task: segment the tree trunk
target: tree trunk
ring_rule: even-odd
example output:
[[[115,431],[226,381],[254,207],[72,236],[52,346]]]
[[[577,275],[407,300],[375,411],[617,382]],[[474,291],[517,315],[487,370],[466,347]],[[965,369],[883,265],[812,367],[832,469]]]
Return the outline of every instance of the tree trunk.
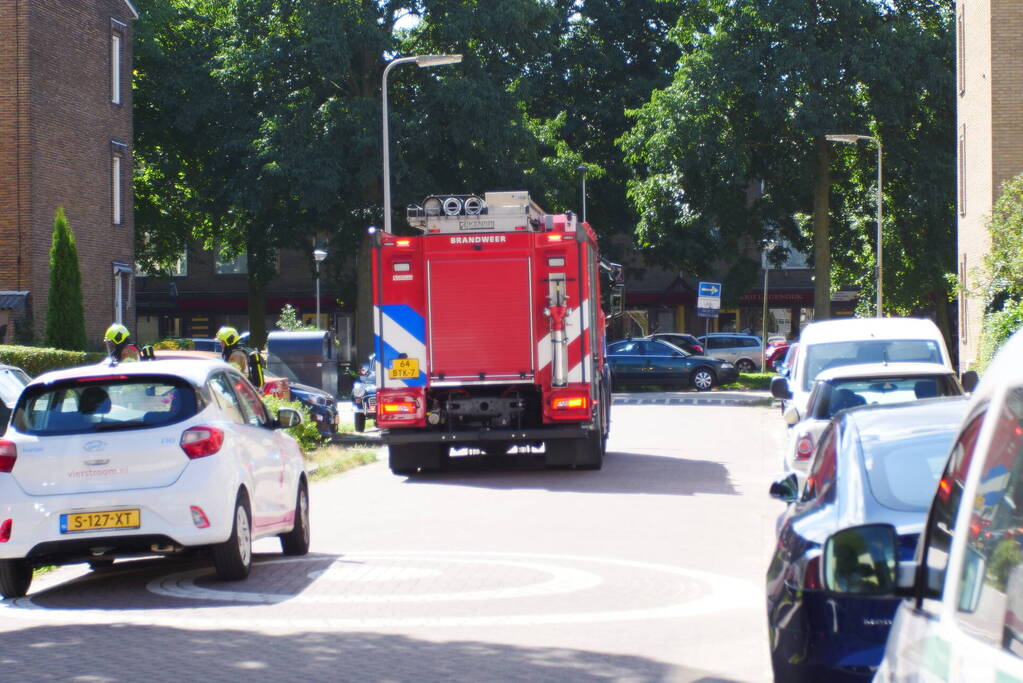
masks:
[[[265,286],[250,274],[248,281],[249,288],[248,297],[249,338],[248,345],[257,348],[262,348],[265,344],[266,339],[265,304]]]
[[[816,182],[814,192],[813,228],[814,242],[814,320],[824,320],[830,318],[831,283],[830,276],[830,266],[831,262],[829,229],[830,169],[830,146],[822,135],[816,140]]]

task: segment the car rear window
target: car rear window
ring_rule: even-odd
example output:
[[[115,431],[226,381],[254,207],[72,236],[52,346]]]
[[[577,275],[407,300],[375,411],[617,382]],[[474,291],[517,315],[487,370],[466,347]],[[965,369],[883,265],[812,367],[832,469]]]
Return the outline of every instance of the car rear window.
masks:
[[[836,367],[870,363],[924,362],[943,364],[945,360],[942,355],[938,342],[933,340],[856,340],[854,341],[811,344],[805,350],[806,358],[805,363],[804,390],[809,391],[814,380],[821,371]]]
[[[880,504],[891,509],[903,511],[926,512],[934,497],[958,424],[940,428],[920,429],[907,429],[895,438],[868,438],[861,435],[863,459],[869,486],[874,497]]]
[[[958,384],[949,376],[943,375],[851,379],[847,380],[836,380],[828,383],[830,388],[822,395],[818,413],[819,418],[830,418],[840,410],[866,404],[888,404],[944,396],[953,396],[962,394]]]
[[[27,387],[18,404],[11,424],[19,432],[37,435],[47,435],[100,432],[151,427],[178,422],[196,414],[199,400],[193,387],[185,380],[164,376],[121,376],[117,377],[88,378]]]

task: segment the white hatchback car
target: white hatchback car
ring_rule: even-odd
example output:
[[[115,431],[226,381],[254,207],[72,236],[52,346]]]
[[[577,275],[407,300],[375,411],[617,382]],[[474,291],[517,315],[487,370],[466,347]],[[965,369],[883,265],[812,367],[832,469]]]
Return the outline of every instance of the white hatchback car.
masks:
[[[817,377],[812,388],[805,413],[801,413],[795,406],[789,406],[782,415],[790,428],[783,458],[784,471],[794,471],[801,475],[807,472],[820,436],[834,415],[841,410],[867,404],[891,404],[935,397],[963,395],[964,391],[955,373],[941,364],[929,363],[897,363],[842,366],[821,372]]]
[[[945,464],[912,561],[902,558],[893,526],[874,524],[848,528],[829,537],[824,546],[821,577],[827,589],[836,594],[857,594],[867,598],[897,595],[905,598],[899,605],[886,645],[884,659],[873,680],[885,682],[947,681],[986,682],[1023,680],[1023,333],[1018,333],[1004,345],[975,390]]]
[[[805,415],[810,392],[818,373],[831,368],[869,363],[938,363],[952,371],[950,357],[941,332],[931,320],[918,318],[850,318],[814,322],[804,328],[799,339],[799,352],[786,377],[777,377],[772,380],[771,389],[773,395],[785,401],[785,406],[794,406]]]
[[[281,429],[301,422],[298,412],[282,408],[277,419],[271,417],[255,389],[234,367],[217,360],[157,360],[113,365],[95,365],[47,373],[32,381],[22,392],[0,446],[0,594],[7,599],[27,594],[34,566],[88,562],[96,568],[118,557],[203,551],[209,554],[221,580],[240,580],[250,574],[253,538],[278,535],[286,555],[305,555],[309,546],[309,501],[303,455],[296,441]]]

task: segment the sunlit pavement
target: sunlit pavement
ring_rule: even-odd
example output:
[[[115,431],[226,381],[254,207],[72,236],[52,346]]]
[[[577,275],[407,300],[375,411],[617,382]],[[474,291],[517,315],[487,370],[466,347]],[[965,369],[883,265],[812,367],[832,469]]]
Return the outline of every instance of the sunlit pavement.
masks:
[[[494,461],[456,460],[450,472],[397,478],[380,462],[312,487],[314,552],[303,558],[283,558],[274,539],[257,543],[258,563],[247,582],[219,583],[205,561],[139,560],[94,573],[68,566],[42,578],[29,598],[3,603],[0,613],[0,680],[174,680],[184,671],[201,672],[205,680],[473,680],[766,680],[769,676],[764,618],[763,574],[778,506],[766,496],[783,430],[776,410],[765,407],[707,406],[623,402],[616,395],[612,437],[602,472],[546,471],[536,455]]]

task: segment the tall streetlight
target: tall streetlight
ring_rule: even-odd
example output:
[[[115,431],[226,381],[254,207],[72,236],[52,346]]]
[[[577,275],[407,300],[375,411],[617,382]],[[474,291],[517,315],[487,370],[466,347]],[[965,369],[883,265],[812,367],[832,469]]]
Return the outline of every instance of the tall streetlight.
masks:
[[[764,246],[764,250],[763,254],[764,266],[763,302],[762,315],[762,355],[761,372],[766,371],[766,358],[768,311],[768,274],[770,266],[770,262],[769,255],[777,245],[776,241],[770,240]]]
[[[313,251],[313,255],[315,264],[316,280],[316,325],[317,329],[320,329],[320,264],[328,255],[326,251],[322,248],[318,248]]]
[[[383,182],[384,204],[384,228],[385,232],[391,233],[390,171],[389,164],[388,96],[387,85],[388,75],[393,68],[401,64],[410,63],[415,63],[421,68],[427,68],[437,66],[457,63],[462,60],[462,54],[451,54],[449,55],[423,55],[397,58],[391,61],[384,70],[382,78],[383,154]]]
[[[882,229],[882,215],[883,195],[882,182],[883,178],[882,163],[882,144],[879,138],[873,136],[852,134],[830,134],[825,136],[827,141],[854,144],[861,140],[872,141],[877,147],[877,248],[876,285],[877,293],[876,314],[879,318],[883,315],[883,252]]]
[[[584,164],[580,164],[576,170],[580,171],[582,175],[582,222],[586,223],[586,177],[588,170],[588,166]]]

